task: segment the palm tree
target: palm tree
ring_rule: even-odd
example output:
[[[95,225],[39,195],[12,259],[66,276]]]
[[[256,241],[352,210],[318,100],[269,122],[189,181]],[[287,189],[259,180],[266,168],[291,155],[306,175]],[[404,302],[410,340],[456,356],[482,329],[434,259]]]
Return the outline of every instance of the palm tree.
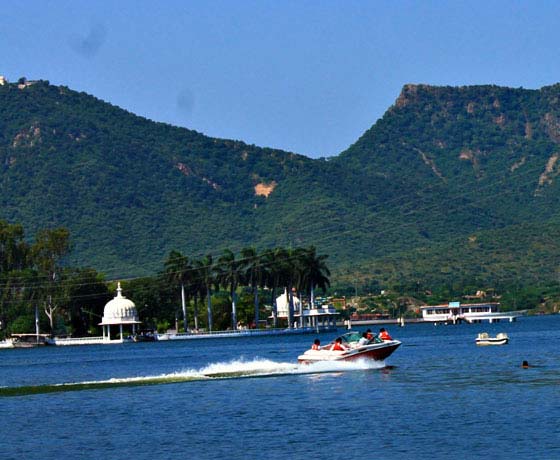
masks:
[[[212,255],[208,254],[201,260],[197,260],[195,264],[197,276],[201,281],[201,285],[205,292],[204,294],[207,300],[207,314],[208,330],[212,332],[213,324],[212,311],[211,290],[212,286],[215,282],[213,260]]]
[[[251,247],[242,249],[241,254],[243,259],[244,273],[244,277],[253,291],[254,299],[254,323],[256,328],[258,328],[259,322],[259,308],[258,289],[263,284],[265,276],[265,268],[263,264],[263,257],[257,254],[256,248]]]
[[[231,320],[233,329],[236,330],[237,326],[236,295],[236,290],[242,279],[242,275],[240,269],[240,262],[235,259],[235,255],[231,250],[226,249],[223,254],[218,260],[218,283],[227,289],[229,286],[232,305],[232,316]]]
[[[265,283],[271,290],[271,300],[273,312],[273,325],[276,329],[278,325],[278,314],[276,300],[276,289],[280,287],[285,287],[287,283],[286,283],[288,267],[287,268],[288,256],[288,252],[283,248],[277,248],[267,251],[262,255],[263,261],[263,267],[265,267]]]
[[[276,264],[274,252],[273,250],[267,250],[261,256],[263,261],[264,275],[264,285],[271,290],[271,304],[272,308],[273,328],[276,328],[278,324],[277,319],[277,309],[275,293],[277,286],[278,288],[277,279],[277,275],[275,269]]]
[[[193,267],[191,274],[191,278],[189,287],[188,292],[192,296],[194,303],[193,307],[194,323],[194,330],[198,332],[198,304],[199,294],[201,299],[202,299],[205,294],[201,293],[202,287],[202,283],[197,272],[197,270]]]
[[[314,289],[317,287],[324,291],[330,286],[330,282],[328,278],[330,275],[330,271],[325,262],[329,255],[317,255],[315,246],[310,246],[309,248],[303,249],[300,260],[300,264],[303,287],[310,292],[310,305],[313,309],[314,301]]]
[[[190,265],[187,257],[183,255],[178,251],[172,250],[169,255],[167,260],[165,263],[165,269],[166,275],[169,281],[179,284],[181,289],[182,313],[183,313],[184,329],[187,333],[187,317],[185,295],[185,285],[191,280],[192,274],[192,266]]]
[[[293,327],[293,321],[295,313],[294,310],[293,290],[298,287],[298,281],[301,277],[301,268],[302,250],[300,247],[295,249],[288,249],[286,253],[286,258],[284,264],[284,280],[286,291],[289,297],[289,307],[288,314],[289,328]],[[303,326],[302,304],[300,296],[300,326]]]

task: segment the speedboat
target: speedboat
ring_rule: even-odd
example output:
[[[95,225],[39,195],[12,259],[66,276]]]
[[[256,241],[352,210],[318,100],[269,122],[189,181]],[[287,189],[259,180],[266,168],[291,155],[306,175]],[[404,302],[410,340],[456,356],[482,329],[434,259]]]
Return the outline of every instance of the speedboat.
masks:
[[[482,346],[493,345],[504,345],[508,343],[509,337],[504,333],[500,333],[495,337],[491,337],[485,332],[481,333],[480,332],[475,340],[476,345]]]
[[[360,359],[366,359],[379,361],[383,361],[393,353],[402,343],[397,340],[389,340],[383,341],[376,337],[368,343],[362,345],[358,343],[362,336],[359,332],[349,332],[339,337],[345,350],[330,350],[334,342],[317,349],[310,349],[298,357],[298,362],[306,364],[322,361],[346,361]]]

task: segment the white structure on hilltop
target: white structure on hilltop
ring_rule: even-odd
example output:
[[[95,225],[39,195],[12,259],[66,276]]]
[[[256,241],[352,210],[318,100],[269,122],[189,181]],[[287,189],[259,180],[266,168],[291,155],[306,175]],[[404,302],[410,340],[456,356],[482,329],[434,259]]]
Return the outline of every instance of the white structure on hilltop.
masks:
[[[123,296],[120,281],[118,284],[116,297],[110,301],[105,306],[102,321],[99,325],[101,325],[103,329],[103,341],[111,341],[111,326],[119,326],[120,341],[124,341],[123,330],[123,326],[132,326],[132,335],[136,334],[136,325],[140,323],[136,307],[132,301]]]

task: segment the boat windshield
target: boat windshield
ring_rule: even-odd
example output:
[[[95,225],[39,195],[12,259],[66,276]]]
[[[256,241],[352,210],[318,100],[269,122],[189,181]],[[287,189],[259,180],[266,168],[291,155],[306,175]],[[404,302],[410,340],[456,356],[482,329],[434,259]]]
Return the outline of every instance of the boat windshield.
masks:
[[[344,343],[347,343],[358,342],[362,336],[359,332],[350,332],[345,334],[340,337]]]

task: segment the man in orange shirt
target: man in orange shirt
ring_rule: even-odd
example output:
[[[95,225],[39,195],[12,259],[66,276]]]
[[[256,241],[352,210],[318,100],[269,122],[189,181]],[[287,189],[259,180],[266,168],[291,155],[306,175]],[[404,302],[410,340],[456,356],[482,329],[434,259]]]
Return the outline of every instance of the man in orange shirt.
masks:
[[[339,338],[337,338],[331,347],[331,351],[344,351],[347,349],[342,344],[342,340],[339,336]]]
[[[386,328],[381,328],[379,333],[379,337],[381,340],[386,341],[392,340],[392,338],[389,334],[385,329]]]

